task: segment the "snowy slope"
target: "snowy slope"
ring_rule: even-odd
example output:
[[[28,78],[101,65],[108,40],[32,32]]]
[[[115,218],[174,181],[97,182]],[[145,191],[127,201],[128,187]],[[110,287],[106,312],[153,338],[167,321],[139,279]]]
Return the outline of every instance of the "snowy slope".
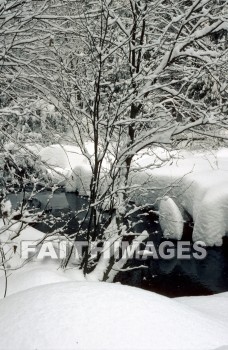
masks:
[[[1,349],[24,349],[46,349],[100,349],[126,349],[187,350],[209,350],[228,344],[227,324],[221,321],[216,322],[211,318],[180,303],[157,294],[130,287],[112,284],[81,282],[64,282],[33,288],[10,296],[0,301],[0,327]]]

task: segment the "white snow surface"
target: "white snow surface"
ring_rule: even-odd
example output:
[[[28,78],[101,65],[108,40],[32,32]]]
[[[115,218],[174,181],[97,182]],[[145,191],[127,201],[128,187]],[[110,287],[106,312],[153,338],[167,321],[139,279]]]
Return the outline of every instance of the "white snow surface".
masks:
[[[183,297],[175,298],[175,300],[183,304],[184,305],[188,306],[208,315],[208,316],[214,318],[212,319],[222,321],[228,324],[228,292],[223,292],[225,293],[221,293],[209,296],[205,296]]]
[[[35,287],[43,285],[55,283],[59,282],[76,281],[81,281],[85,280],[81,270],[76,270],[72,271],[72,269],[66,270],[59,268],[59,262],[53,261],[42,260],[40,261],[33,261],[28,263],[21,268],[14,270],[9,271],[7,281],[7,296]],[[1,274],[0,279],[0,299],[3,298],[5,290],[5,279],[4,274]]]
[[[66,145],[56,144],[49,146],[42,149],[39,154],[41,158],[42,161],[53,167],[58,167],[64,169],[71,169],[78,165],[79,165],[86,162],[86,158],[83,156],[81,151],[79,147]]]
[[[182,215],[179,209],[174,201],[169,197],[166,196],[160,200],[159,207],[159,222],[163,232],[164,237],[168,238],[171,237],[175,239],[181,239],[183,231],[183,227],[184,223]]]
[[[134,175],[132,182],[139,185],[143,190],[140,197],[138,194],[135,198],[138,204],[146,203],[158,205],[160,200],[165,196],[173,199],[181,213],[185,212],[193,218],[194,223],[193,240],[196,241],[200,240],[209,246],[218,245],[222,245],[222,237],[226,235],[228,231],[228,218],[227,214],[228,204],[228,149],[221,149],[212,151],[192,152],[182,151],[176,152],[157,151],[157,157],[153,154],[144,154],[136,160],[135,165],[140,171]],[[175,228],[174,221],[172,223],[172,233],[169,238],[181,239],[179,220]],[[173,213],[171,209],[166,219],[168,222],[170,217],[175,217],[177,210],[173,204]],[[167,221],[166,225],[168,228],[169,224]]]
[[[174,300],[149,292],[134,288],[116,284],[85,282],[60,282],[29,289],[10,296],[0,301],[0,326],[1,348],[5,350],[10,349],[37,349],[41,350],[56,349],[104,349],[108,350],[115,349],[133,349],[179,350],[206,350],[218,348],[228,344],[227,324],[223,320],[215,321],[202,312],[197,311]]]
[[[228,343],[228,335],[227,331],[228,321],[227,311],[228,303],[228,293],[206,297],[194,297],[170,299],[151,292],[144,291],[140,289],[121,285],[97,282],[88,282],[80,270],[72,266],[65,271],[59,268],[59,261],[46,259],[29,261],[24,267],[18,269],[16,263],[21,262],[16,255],[9,260],[10,265],[14,261],[12,268],[8,270],[7,287],[7,297],[3,298],[5,290],[5,279],[3,269],[0,275],[0,325],[1,350],[15,350],[82,349],[86,350],[95,349],[104,350],[121,349],[132,350],[136,349],[177,350],[206,350],[224,348]],[[19,244],[21,240],[42,239],[44,234],[30,227],[26,227],[19,237],[13,239],[14,243]],[[2,243],[8,241],[17,232],[19,223],[15,223],[12,227],[1,234]],[[4,229],[2,220],[0,230]]]
[[[183,231],[183,220],[190,215],[194,222],[193,241],[203,241],[207,246],[222,245],[222,238],[228,233],[228,217],[226,213],[228,206],[228,149],[193,151],[169,151],[159,148],[154,148],[150,150],[144,150],[135,156],[134,167],[131,177],[131,182],[137,191],[132,198],[138,204],[154,204],[159,207],[160,200],[164,201],[160,204],[161,214],[161,223],[166,237],[177,239],[181,239]],[[88,194],[92,174],[90,163],[93,158],[91,144],[87,145],[88,158],[84,156],[78,147],[71,145],[60,145],[56,144],[45,148],[39,153],[42,161],[46,163],[49,174],[54,182],[65,186],[66,191],[71,192],[79,191],[80,194]],[[104,164],[105,169],[109,164]],[[165,201],[161,198],[166,197]]]
[[[88,158],[83,155],[79,147],[71,145],[64,145],[56,144],[47,147],[41,150],[39,154],[42,162],[47,166],[47,170],[50,177],[55,184],[64,185],[67,192],[74,192],[77,190],[81,194],[88,194],[89,188],[90,183],[92,175],[91,168],[89,161],[90,156],[93,157],[90,153],[90,145],[88,145]]]

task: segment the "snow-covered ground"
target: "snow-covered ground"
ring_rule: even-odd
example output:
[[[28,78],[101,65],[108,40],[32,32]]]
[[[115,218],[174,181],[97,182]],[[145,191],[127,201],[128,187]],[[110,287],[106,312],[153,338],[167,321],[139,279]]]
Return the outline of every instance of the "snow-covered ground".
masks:
[[[51,349],[107,349],[126,349],[187,350],[204,350],[215,349],[228,344],[227,321],[218,314],[218,317],[211,316],[206,312],[200,311],[181,302],[161,296],[157,294],[130,287],[114,284],[90,282],[63,282],[61,278],[58,283],[52,283],[29,289],[14,294],[0,301],[0,327],[1,349],[21,349],[25,350],[32,349],[46,350]],[[217,303],[216,309],[222,306]]]
[[[228,293],[206,297],[195,297],[171,299],[151,292],[118,284],[95,282],[89,282],[87,278],[83,276],[81,271],[71,266],[65,271],[60,268],[58,260],[41,260],[33,259],[21,268],[21,261],[16,250],[7,263],[8,273],[6,298],[3,298],[5,290],[5,278],[4,271],[0,270],[0,349],[7,350],[16,349],[30,350],[37,349],[41,350],[52,349],[82,349],[86,350],[95,349],[115,350],[124,349],[188,350],[206,350],[222,348],[228,350],[228,335],[227,331],[228,323],[227,311],[228,303]],[[19,244],[21,240],[29,240],[33,239],[38,242],[43,239],[44,234],[30,227],[25,227],[20,236],[13,239],[14,244]],[[3,231],[5,227],[1,221],[1,243],[9,241],[15,234],[19,228],[17,222],[8,230]],[[6,252],[8,247],[3,245]]]
[[[204,296],[184,297],[176,298],[175,300],[182,303],[184,305],[186,305],[197,310],[206,314],[210,317],[211,317],[215,320],[219,320],[224,322],[228,324],[228,292],[217,294],[210,296]]]

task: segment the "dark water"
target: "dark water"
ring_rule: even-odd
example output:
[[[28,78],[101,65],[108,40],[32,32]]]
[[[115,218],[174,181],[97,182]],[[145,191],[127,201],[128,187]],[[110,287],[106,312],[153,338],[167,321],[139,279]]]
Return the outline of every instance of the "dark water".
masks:
[[[85,218],[85,215],[88,201],[86,197],[76,195],[75,193],[66,193],[62,188],[56,190],[52,196],[51,191],[45,190],[38,192],[33,198],[29,200],[31,193],[27,192],[26,195],[30,207],[35,209],[36,212],[44,211],[44,215],[39,222],[32,225],[37,229],[43,232],[48,233],[56,232],[57,231],[69,234],[76,233],[79,227],[79,222]],[[17,193],[12,193],[7,196],[11,201],[12,205],[14,209],[18,208],[23,199],[23,195],[22,191]],[[77,215],[75,216],[76,211]]]
[[[207,257],[202,260],[197,260],[193,257],[189,260],[179,260],[176,257],[170,260],[148,258],[144,261],[140,261],[136,259],[130,261],[128,266],[133,267],[143,265],[146,267],[126,272],[122,272],[117,276],[115,281],[152,291],[171,297],[198,295],[208,295],[228,291],[228,237],[225,237],[222,247],[217,247],[207,248]],[[76,232],[79,226],[79,221],[85,217],[87,198],[71,193],[66,193],[60,189],[55,192],[48,205],[47,202],[51,192],[47,191],[42,192],[35,196],[31,204],[41,210],[45,209],[48,214],[48,220],[34,225],[34,227],[46,233],[50,233],[58,229],[65,233],[70,234]],[[139,213],[130,219],[135,223],[134,232],[141,232],[146,229],[150,234],[149,240],[153,242],[156,248],[164,240],[157,218],[154,214],[142,215]],[[14,207],[16,207],[22,198],[22,193],[9,195]],[[191,239],[192,225],[186,225],[183,240],[189,241]],[[80,211],[76,218],[74,213]],[[140,223],[136,223],[140,218]],[[173,241],[174,245],[178,243]]]
[[[170,260],[148,258],[143,262],[135,259],[129,263],[129,267],[144,265],[147,268],[138,269],[122,273],[117,276],[116,281],[129,285],[138,287],[164,295],[171,297],[202,295],[209,295],[228,291],[228,236],[223,239],[223,246],[219,247],[207,247],[207,256],[202,260],[198,260],[193,257],[190,259],[177,259],[177,253],[174,258]],[[140,224],[141,228],[146,229],[150,232],[149,240],[153,242],[155,247],[165,240],[162,236],[161,229],[158,222],[158,218],[153,215],[145,217],[142,224]],[[185,226],[183,239],[187,242],[190,242],[192,231],[192,224]],[[171,241],[176,247],[178,243],[175,241]],[[191,251],[194,251],[191,246]]]

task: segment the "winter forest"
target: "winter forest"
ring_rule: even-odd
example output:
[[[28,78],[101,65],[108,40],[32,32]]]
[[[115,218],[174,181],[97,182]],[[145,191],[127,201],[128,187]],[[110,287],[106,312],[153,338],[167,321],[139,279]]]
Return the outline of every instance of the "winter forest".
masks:
[[[228,0],[0,0],[0,338],[0,349],[29,349],[170,350],[203,350],[228,349],[228,69]]]

